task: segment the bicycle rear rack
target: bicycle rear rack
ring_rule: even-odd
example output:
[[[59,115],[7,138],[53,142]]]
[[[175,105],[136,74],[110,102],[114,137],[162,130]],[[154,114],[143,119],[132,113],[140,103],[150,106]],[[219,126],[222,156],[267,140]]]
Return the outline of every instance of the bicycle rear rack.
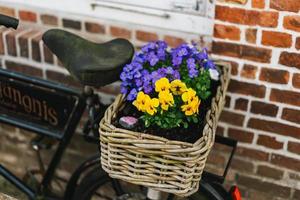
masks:
[[[210,182],[216,182],[222,184],[223,184],[227,174],[232,161],[233,156],[236,150],[237,144],[237,140],[218,135],[216,135],[215,139],[215,143],[221,144],[232,148],[230,155],[224,170],[223,175],[218,175],[210,172],[204,171],[202,175],[202,177],[205,181]]]

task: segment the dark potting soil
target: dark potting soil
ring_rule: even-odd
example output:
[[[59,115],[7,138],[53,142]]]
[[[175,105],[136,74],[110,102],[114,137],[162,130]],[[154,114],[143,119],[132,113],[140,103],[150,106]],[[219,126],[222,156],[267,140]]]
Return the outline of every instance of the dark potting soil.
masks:
[[[146,128],[142,120],[138,120],[138,125],[130,130],[137,132],[141,132],[145,133],[166,138],[170,140],[174,140],[192,143],[196,142],[202,136],[202,132],[204,128],[206,122],[205,117],[207,112],[210,108],[212,99],[216,94],[218,86],[220,85],[220,81],[211,81],[211,91],[212,93],[209,98],[201,101],[199,112],[199,119],[200,119],[198,123],[190,123],[187,129],[182,127],[178,128],[167,129],[163,129],[157,126],[151,126]],[[124,116],[133,116],[139,118],[143,113],[139,112],[132,104],[128,102],[125,106],[117,115],[117,116],[113,121],[113,125],[119,128],[123,128],[119,123],[119,119]]]

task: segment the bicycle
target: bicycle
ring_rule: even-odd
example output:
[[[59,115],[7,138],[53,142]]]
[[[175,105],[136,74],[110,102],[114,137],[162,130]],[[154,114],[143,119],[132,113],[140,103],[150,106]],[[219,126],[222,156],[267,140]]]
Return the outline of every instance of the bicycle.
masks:
[[[88,109],[88,118],[83,127],[83,137],[87,142],[99,145],[99,139],[98,125],[106,106],[100,102],[100,98],[94,91],[92,87],[101,87],[118,80],[121,67],[130,61],[134,53],[134,49],[131,43],[124,39],[115,39],[106,43],[99,44],[93,43],[71,33],[61,30],[53,29],[46,32],[42,38],[45,44],[61,61],[73,77],[85,87],[82,92],[48,81],[1,69],[0,70],[1,91],[0,96],[4,102],[8,99],[11,104],[0,103],[0,122],[35,132],[38,136],[30,142],[36,152],[40,170],[28,172],[27,178],[38,173],[42,174],[42,181],[37,183],[37,188],[32,188],[24,181],[18,178],[2,165],[0,165],[0,174],[24,193],[31,199],[50,199],[83,200],[94,199],[92,196],[102,199],[114,199],[118,200],[131,199],[163,199],[171,200],[177,198],[171,194],[163,194],[148,188],[130,185],[109,177],[101,168],[99,153],[87,159],[77,168],[68,181],[62,198],[55,193],[51,183],[60,179],[54,174],[81,118],[85,109]],[[234,186],[228,191],[222,186],[236,148],[237,141],[217,135],[215,142],[232,147],[232,151],[223,175],[221,176],[207,172],[203,173],[199,191],[187,199],[194,200],[209,199],[222,200],[240,200],[239,190]],[[50,149],[56,142],[58,146],[48,167],[46,169],[39,150]],[[9,27],[16,29],[18,25],[18,20],[9,16],[0,15],[0,24]],[[107,184],[111,185],[104,195],[102,190]],[[4,90],[10,90],[14,96],[5,94]],[[30,106],[24,103],[26,99],[31,102]],[[107,194],[107,191],[114,193],[114,196]]]

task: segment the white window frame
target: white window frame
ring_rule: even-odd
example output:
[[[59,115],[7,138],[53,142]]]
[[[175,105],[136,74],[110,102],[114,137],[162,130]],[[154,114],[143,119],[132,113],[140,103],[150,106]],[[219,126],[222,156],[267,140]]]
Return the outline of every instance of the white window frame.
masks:
[[[122,22],[149,26],[164,29],[210,36],[211,36],[213,32],[214,0],[0,0],[0,2],[4,2],[8,5],[11,4],[15,6],[16,4],[35,7],[47,9],[56,11],[89,16],[91,17],[102,18]],[[195,10],[196,3],[198,3],[198,10]]]

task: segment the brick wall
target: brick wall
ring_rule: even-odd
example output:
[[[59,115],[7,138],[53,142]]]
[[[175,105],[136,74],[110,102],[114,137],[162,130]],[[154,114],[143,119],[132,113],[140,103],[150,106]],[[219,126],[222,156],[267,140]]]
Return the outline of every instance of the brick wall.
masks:
[[[300,95],[299,78],[300,60],[299,45],[300,19],[299,15],[300,7],[300,0],[238,0],[234,1],[219,1],[216,7],[213,48],[212,50],[216,58],[231,61],[233,66],[232,79],[229,87],[228,100],[225,111],[222,116],[220,125],[224,134],[239,140],[238,156],[233,166],[239,172],[239,176],[236,180],[238,184],[245,186],[245,195],[253,199],[278,199],[273,196],[278,196],[284,199],[290,198],[294,195],[294,199],[299,199],[299,190],[293,190],[299,187],[300,155]],[[257,197],[258,193],[265,196]]]
[[[299,20],[300,0],[220,0],[217,4],[216,9],[214,35],[212,45],[213,57],[232,62],[232,78],[229,88],[226,107],[222,115],[217,133],[239,139],[239,146],[230,171],[228,175],[226,185],[235,184],[240,186],[245,199],[258,200],[263,199],[299,199],[300,193],[300,155],[300,71],[300,37],[296,37],[300,31]],[[138,47],[148,41],[156,39],[165,39],[172,47],[184,41],[190,42],[192,40],[209,47],[209,39],[195,34],[164,30],[130,24],[124,24],[107,20],[82,17],[30,8],[6,7],[0,5],[0,12],[21,18],[21,26],[18,31],[0,29],[0,43],[1,67],[13,70],[78,87],[59,62],[42,43],[41,38],[42,33],[49,28],[60,27],[76,33],[95,41],[105,41],[115,37],[123,37],[128,39]],[[210,157],[207,169],[214,170],[220,172],[225,163],[228,156],[223,148],[216,146]],[[1,145],[0,160],[10,166],[14,166],[18,160],[12,157],[19,151],[11,146],[11,139],[5,147]],[[118,83],[101,89],[102,94],[109,101],[118,91]],[[20,146],[22,153],[27,147],[22,134],[17,130],[17,136],[1,136],[7,138],[20,138]],[[10,127],[2,126],[2,130],[9,132],[16,131]],[[80,155],[80,148],[75,151],[70,151],[76,156]],[[23,166],[17,165],[16,171],[22,173]]]

